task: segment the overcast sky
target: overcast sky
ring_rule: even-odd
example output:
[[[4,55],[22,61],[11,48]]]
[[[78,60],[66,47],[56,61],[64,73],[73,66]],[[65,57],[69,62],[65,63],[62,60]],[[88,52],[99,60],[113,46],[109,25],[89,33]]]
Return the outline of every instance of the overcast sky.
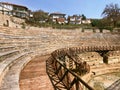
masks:
[[[27,7],[31,10],[34,11],[32,10],[37,10],[41,9],[42,10],[50,13],[53,12],[59,12],[64,13],[68,15],[78,14],[79,15],[83,14],[88,18],[100,18],[102,17],[101,14],[106,5],[111,3],[115,4],[116,2],[120,7],[120,0],[0,0],[0,1],[5,2],[13,3],[16,4],[23,5]]]

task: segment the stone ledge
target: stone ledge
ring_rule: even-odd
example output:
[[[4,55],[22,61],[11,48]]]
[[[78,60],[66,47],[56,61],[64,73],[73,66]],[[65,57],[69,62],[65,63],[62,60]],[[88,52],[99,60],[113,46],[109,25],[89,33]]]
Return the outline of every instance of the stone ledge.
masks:
[[[0,88],[2,90],[9,90],[7,89],[12,90],[20,90],[19,85],[19,77],[20,73],[23,68],[33,57],[34,56],[30,57],[32,56],[28,54],[27,56],[23,56],[25,57],[23,58],[18,61],[16,61],[18,62],[11,66],[11,67],[4,77],[5,77],[2,82],[2,84]]]
[[[0,64],[0,86],[1,84],[1,83],[4,77],[9,70],[12,65],[16,62],[17,62],[18,59],[28,53],[23,53],[18,55],[17,55],[13,57],[8,58],[2,62]]]

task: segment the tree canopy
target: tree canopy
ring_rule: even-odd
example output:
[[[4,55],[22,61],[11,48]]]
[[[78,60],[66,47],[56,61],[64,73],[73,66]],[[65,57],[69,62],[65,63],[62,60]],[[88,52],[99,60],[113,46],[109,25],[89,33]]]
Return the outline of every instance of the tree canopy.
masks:
[[[82,16],[82,20],[86,20],[86,17],[83,13]]]
[[[48,13],[41,10],[36,10],[38,11],[34,11],[33,14],[33,19],[36,21],[43,21],[47,19],[48,19]]]
[[[119,4],[115,4],[111,3],[112,4],[106,5],[106,6],[102,13],[102,14],[104,17],[108,22],[109,23],[111,23],[111,26],[112,24],[114,28],[120,20],[120,9],[118,5]]]

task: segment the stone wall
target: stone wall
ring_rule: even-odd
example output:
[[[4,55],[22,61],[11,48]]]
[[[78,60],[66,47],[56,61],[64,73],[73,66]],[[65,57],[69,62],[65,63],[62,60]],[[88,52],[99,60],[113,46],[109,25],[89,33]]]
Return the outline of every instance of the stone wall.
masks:
[[[80,56],[81,60],[86,61],[89,65],[94,66],[100,64],[104,63],[103,62],[103,57],[101,57],[99,53],[95,52],[87,52],[79,54],[79,58]]]
[[[108,59],[109,61],[108,62],[109,64],[114,63],[119,63],[120,61],[120,51],[110,51],[108,54]]]
[[[17,28],[21,28],[22,27],[21,24],[22,23],[26,22],[24,21],[26,20],[15,17],[7,15],[5,15],[1,13],[0,14],[0,26],[7,26]]]
[[[103,62],[103,58],[102,55],[101,57],[99,53],[95,52],[87,52],[79,54],[79,57],[82,58],[80,59],[89,63],[89,65],[93,66],[105,63]],[[119,63],[120,61],[120,51],[110,51],[107,53],[108,57],[108,64],[110,64]]]

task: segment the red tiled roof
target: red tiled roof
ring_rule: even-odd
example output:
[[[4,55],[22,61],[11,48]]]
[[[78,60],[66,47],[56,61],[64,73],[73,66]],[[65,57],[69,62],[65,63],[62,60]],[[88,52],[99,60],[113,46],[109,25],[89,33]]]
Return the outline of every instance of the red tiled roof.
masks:
[[[57,18],[56,21],[59,22],[64,22],[66,20],[63,18]]]
[[[2,4],[11,5],[21,7],[28,9],[26,6],[19,5],[6,2],[0,2]]]

